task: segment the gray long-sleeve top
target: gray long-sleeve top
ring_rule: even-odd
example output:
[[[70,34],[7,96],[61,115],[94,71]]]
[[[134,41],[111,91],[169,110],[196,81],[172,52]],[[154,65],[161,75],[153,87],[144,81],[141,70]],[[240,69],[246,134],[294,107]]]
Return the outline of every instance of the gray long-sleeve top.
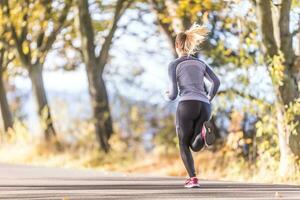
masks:
[[[202,60],[192,56],[182,56],[173,61],[169,64],[168,71],[170,83],[169,88],[169,92],[167,96],[168,100],[175,100],[178,94],[178,87],[179,89],[179,101],[188,100],[197,100],[202,101],[208,103],[213,99],[216,94],[218,90],[220,85],[220,81],[209,65]],[[204,77],[210,81],[212,85],[210,90],[207,95],[204,88]]]

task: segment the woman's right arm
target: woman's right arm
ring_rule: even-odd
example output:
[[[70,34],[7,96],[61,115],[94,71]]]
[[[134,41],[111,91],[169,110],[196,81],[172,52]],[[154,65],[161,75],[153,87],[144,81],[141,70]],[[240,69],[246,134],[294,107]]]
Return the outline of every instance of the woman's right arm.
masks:
[[[170,100],[175,100],[178,94],[178,90],[176,76],[176,64],[173,62],[171,62],[168,67],[169,84],[169,89],[166,94],[166,95],[169,101]]]

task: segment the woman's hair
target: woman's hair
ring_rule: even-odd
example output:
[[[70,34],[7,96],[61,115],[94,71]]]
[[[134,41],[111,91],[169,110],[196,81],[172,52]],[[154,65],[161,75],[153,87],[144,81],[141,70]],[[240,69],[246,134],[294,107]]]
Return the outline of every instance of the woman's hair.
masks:
[[[175,42],[175,45],[179,52],[183,54],[187,54],[189,55],[195,53],[197,46],[203,42],[206,38],[206,37],[209,32],[209,30],[205,27],[198,24],[193,24],[192,27],[184,32],[181,32],[177,34]]]

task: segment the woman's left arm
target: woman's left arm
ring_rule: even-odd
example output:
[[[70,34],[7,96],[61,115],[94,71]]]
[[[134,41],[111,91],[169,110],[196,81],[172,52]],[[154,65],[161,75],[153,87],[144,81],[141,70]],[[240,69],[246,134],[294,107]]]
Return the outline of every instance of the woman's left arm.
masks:
[[[206,64],[205,73],[205,77],[211,82],[212,86],[209,92],[208,97],[209,95],[209,100],[211,101],[213,99],[217,92],[220,86],[220,81],[216,74],[213,71],[209,65],[205,63]]]

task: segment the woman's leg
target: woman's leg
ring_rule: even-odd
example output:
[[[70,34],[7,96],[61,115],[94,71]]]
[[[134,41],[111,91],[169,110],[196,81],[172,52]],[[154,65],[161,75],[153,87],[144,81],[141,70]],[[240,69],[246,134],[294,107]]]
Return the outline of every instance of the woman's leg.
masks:
[[[211,105],[207,103],[201,102],[202,106],[201,107],[200,116],[195,120],[194,125],[194,130],[192,138],[190,144],[191,149],[195,152],[197,152],[201,150],[204,146],[205,144],[204,140],[201,135],[201,133],[203,126],[204,122],[208,121],[210,117],[211,113]]]
[[[197,117],[198,116],[200,111],[201,105],[198,101],[188,100],[189,101],[185,101],[179,102],[177,109],[176,118],[176,129],[179,139],[180,154],[186,169],[190,177],[195,177],[196,175],[194,166],[194,162],[190,149],[190,142],[193,135],[194,121]]]

